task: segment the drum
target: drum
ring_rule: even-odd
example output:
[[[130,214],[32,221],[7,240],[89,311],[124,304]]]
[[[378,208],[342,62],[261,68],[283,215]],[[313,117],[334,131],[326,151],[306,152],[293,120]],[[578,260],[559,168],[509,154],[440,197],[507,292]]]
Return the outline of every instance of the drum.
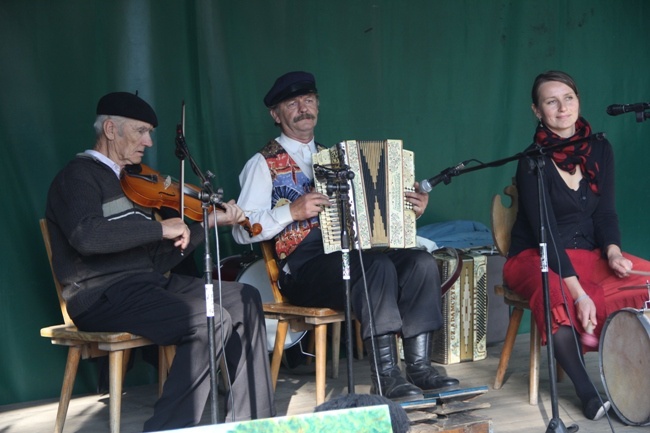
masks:
[[[650,310],[638,310],[630,308],[625,308],[611,314],[606,321],[600,338],[600,370],[603,383],[608,397],[616,413],[625,424],[632,425],[650,425],[650,403],[646,396],[650,388]]]
[[[221,273],[224,280],[235,281],[250,285],[258,289],[261,296],[262,302],[273,302],[274,300],[272,289],[263,259],[257,257],[243,256],[236,255],[221,260]],[[274,347],[277,328],[277,320],[265,319],[267,336],[267,350],[272,353]],[[284,348],[286,349],[291,347],[298,343],[305,335],[307,331],[297,332],[289,330],[286,337]],[[218,278],[216,270],[213,274],[214,278]],[[237,269],[236,278],[233,274]]]

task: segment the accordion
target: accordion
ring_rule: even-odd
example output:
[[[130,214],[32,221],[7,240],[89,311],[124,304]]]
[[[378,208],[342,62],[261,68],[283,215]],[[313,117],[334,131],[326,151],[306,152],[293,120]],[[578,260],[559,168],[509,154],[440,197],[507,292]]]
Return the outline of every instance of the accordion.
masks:
[[[457,258],[445,253],[433,253],[441,272],[441,278],[444,282],[457,266],[461,266],[460,276],[442,297],[443,328],[434,333],[432,360],[442,364],[451,364],[460,362],[481,360],[487,358],[487,319],[488,305],[487,282],[487,256],[470,251],[458,255],[461,263],[457,263]]]
[[[350,140],[341,142],[331,148],[320,151],[313,155],[316,191],[330,196],[330,206],[320,213],[320,223],[325,254],[341,250],[342,221],[346,222],[346,229],[352,238],[351,248],[368,249],[407,248],[416,246],[416,217],[411,205],[405,198],[405,191],[413,191],[414,179],[414,153],[402,148],[402,140],[388,140],[379,141],[362,141]],[[328,185],[333,179],[321,174],[325,171],[334,172],[345,168],[355,175],[352,179],[347,178],[348,201],[342,205],[335,194],[329,194]]]

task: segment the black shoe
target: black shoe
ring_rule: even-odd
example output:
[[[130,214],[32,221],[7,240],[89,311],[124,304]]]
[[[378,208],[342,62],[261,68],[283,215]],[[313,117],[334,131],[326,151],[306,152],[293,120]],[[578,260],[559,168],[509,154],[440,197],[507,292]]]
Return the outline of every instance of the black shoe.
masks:
[[[394,401],[412,401],[424,399],[421,389],[408,382],[402,377],[398,362],[396,339],[394,334],[389,334],[374,338],[374,353],[371,339],[364,341],[365,347],[369,355],[369,359],[371,366],[371,374],[372,384],[370,393],[379,395],[381,387],[381,394],[385,397]],[[375,356],[377,363],[375,366]]]
[[[425,399],[421,389],[406,381],[401,375],[400,369],[397,367],[386,374],[379,375],[379,379],[381,386],[381,391],[384,397],[397,402],[405,402]],[[370,393],[373,394],[379,394],[379,391],[377,381],[373,377]]]
[[[611,402],[604,400],[601,401],[600,397],[596,396],[588,400],[583,406],[583,413],[587,419],[596,421],[600,419],[608,412],[611,407]]]
[[[406,374],[407,380],[425,392],[429,392],[457,386],[459,382],[457,379],[445,376],[441,374],[432,366],[420,365],[407,365],[406,370]]]
[[[404,356],[406,365],[406,374],[407,380],[426,392],[438,390],[458,385],[459,381],[457,379],[445,376],[439,373],[435,368],[431,366],[430,356],[432,347],[432,337],[431,333],[424,333],[417,336],[403,339]]]

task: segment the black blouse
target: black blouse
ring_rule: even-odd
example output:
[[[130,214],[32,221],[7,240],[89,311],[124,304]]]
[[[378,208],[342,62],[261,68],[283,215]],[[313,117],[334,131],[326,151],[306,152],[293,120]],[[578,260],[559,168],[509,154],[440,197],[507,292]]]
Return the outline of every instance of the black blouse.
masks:
[[[620,246],[620,234],[618,218],[615,208],[615,194],[614,157],[611,145],[607,140],[592,142],[592,151],[589,157],[595,159],[600,168],[596,178],[598,184],[599,196],[593,192],[585,178],[581,180],[577,191],[570,189],[549,157],[543,157],[544,165],[542,169],[544,194],[543,199],[547,207],[547,220],[546,224],[548,261],[549,268],[564,278],[577,275],[564,249],[585,249],[590,250],[601,248],[604,255],[606,246],[613,244]],[[511,241],[509,256],[513,256],[526,249],[539,248],[540,226],[538,191],[536,168],[530,169],[530,157],[519,161],[517,169],[516,180],[519,198],[519,208],[516,220],[511,233]]]

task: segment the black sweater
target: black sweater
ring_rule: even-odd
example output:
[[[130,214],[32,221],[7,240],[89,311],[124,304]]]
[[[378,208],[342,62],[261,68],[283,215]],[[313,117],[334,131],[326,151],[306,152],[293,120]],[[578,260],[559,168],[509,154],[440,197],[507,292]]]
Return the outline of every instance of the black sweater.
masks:
[[[614,159],[611,144],[606,140],[592,143],[592,151],[590,157],[596,160],[600,168],[597,178],[599,195],[593,193],[586,179],[582,178],[577,192],[569,188],[558,172],[550,157],[546,157],[543,169],[545,200],[548,206],[547,242],[549,267],[563,277],[576,275],[565,250],[574,248],[592,250],[596,248],[602,249],[611,244],[620,245],[620,235],[618,217],[615,208],[615,192]],[[513,228],[509,256],[513,256],[526,249],[539,248],[539,214],[537,178],[534,170],[530,170],[527,158],[519,161],[516,178],[519,200],[519,211]]]
[[[74,318],[98,300],[106,288],[130,276],[148,272],[166,273],[184,258],[171,240],[162,240],[162,225],[152,217],[152,209],[138,207],[124,195],[118,178],[110,168],[87,154],[80,154],[60,171],[51,184],[47,200],[46,217],[51,238],[54,271],[63,286],[63,294],[69,314]],[[192,251],[203,239],[203,227],[195,223],[191,228],[191,241],[186,251]]]

